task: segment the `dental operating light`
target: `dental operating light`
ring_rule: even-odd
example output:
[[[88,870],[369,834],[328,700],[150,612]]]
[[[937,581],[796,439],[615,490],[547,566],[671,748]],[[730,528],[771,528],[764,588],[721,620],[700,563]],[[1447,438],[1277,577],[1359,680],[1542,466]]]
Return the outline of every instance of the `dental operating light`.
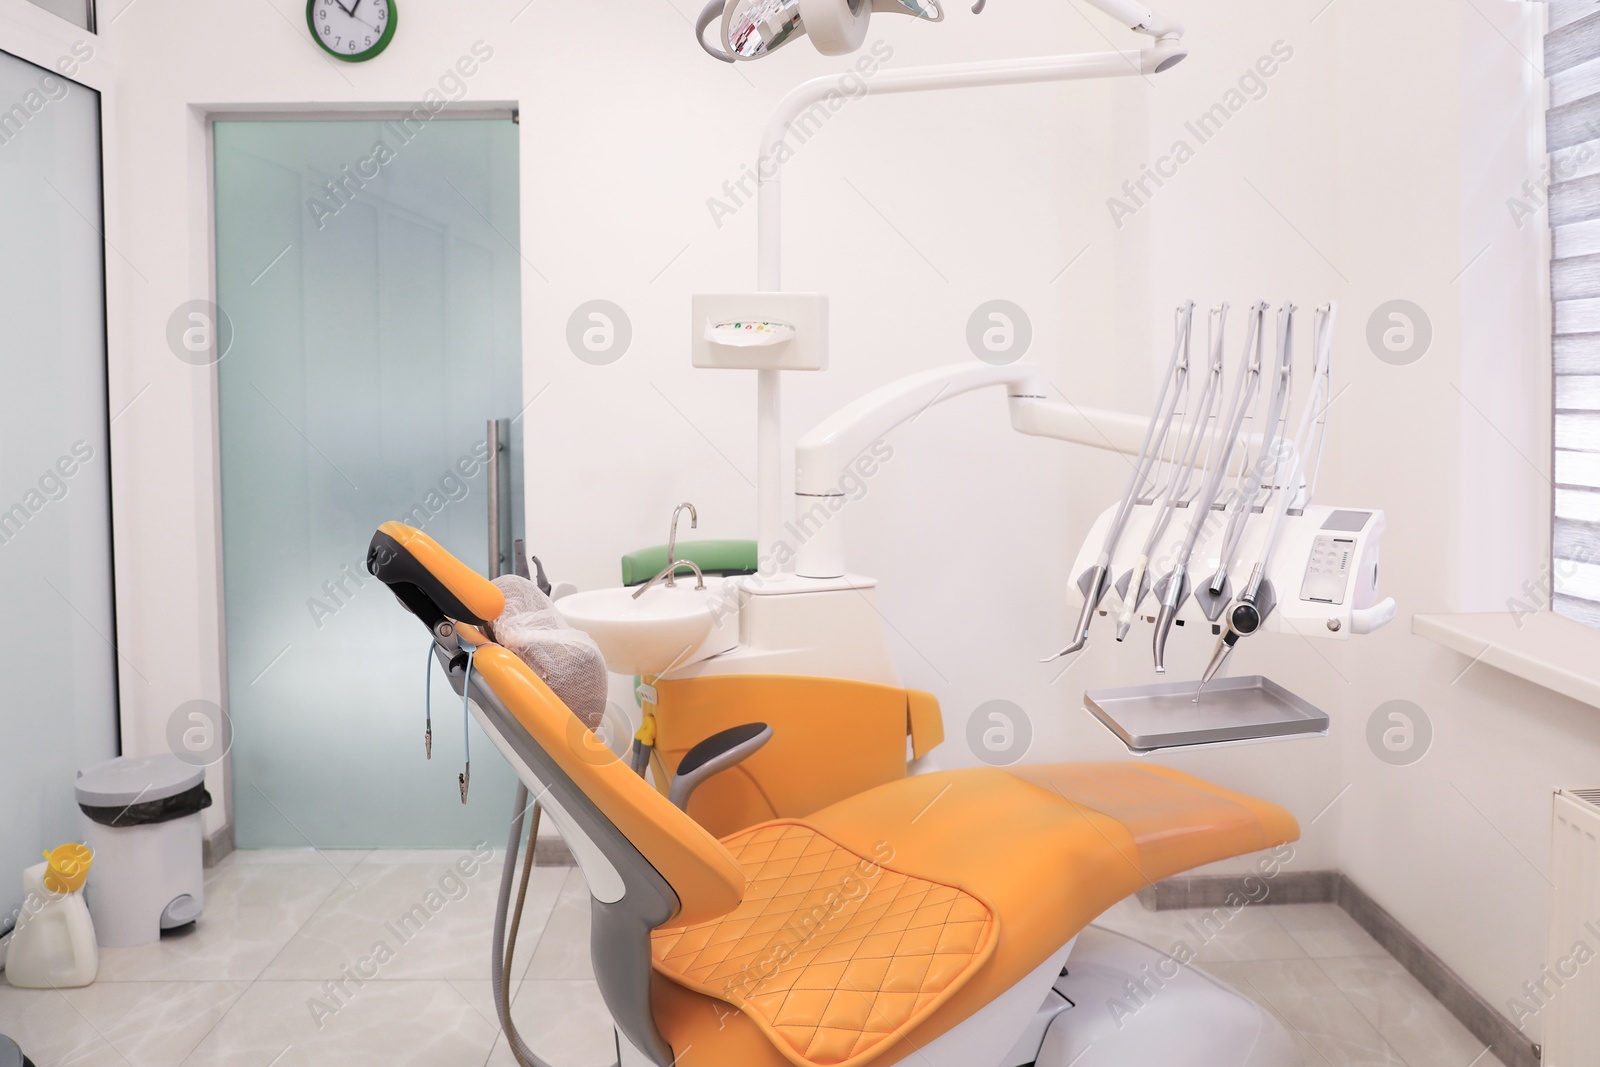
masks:
[[[941,0],[710,0],[696,21],[696,33],[702,47],[714,57],[725,62],[759,59],[803,36],[808,36],[818,51],[826,55],[844,55],[855,51],[862,46],[873,11],[907,15],[931,22],[941,22],[945,16]],[[1131,0],[1087,0],[1091,4],[1133,30],[1160,40],[1176,40],[1182,36],[1182,26]],[[720,47],[706,39],[706,30],[720,22]],[[1176,53],[1158,70],[1167,68],[1184,58]],[[971,8],[975,14],[983,11],[987,0],[980,0]]]

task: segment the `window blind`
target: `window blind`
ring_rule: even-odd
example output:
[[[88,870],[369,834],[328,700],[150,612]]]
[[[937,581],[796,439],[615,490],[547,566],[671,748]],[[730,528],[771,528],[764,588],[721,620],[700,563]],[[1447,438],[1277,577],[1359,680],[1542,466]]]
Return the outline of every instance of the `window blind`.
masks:
[[[1555,489],[1551,585],[1554,611],[1600,628],[1600,10],[1593,0],[1550,0],[1544,69],[1551,89],[1545,129],[1550,160],[1548,207],[1552,234],[1551,290],[1553,303],[1554,455]]]

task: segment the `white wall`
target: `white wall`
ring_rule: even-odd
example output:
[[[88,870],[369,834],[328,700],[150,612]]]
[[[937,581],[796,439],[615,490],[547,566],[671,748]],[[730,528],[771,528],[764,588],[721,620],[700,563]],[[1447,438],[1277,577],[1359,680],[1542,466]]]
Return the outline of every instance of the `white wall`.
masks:
[[[1402,621],[1376,637],[1338,647],[1263,636],[1239,656],[1331,710],[1330,739],[1175,756],[1169,762],[1284,803],[1307,823],[1301,865],[1344,868],[1492,1000],[1502,1004],[1541,965],[1549,789],[1588,783],[1600,749],[1598,714],[1494,673],[1410,636],[1410,612],[1495,608],[1541,566],[1549,490],[1512,447],[1544,465],[1546,396],[1538,239],[1509,227],[1502,203],[1537,166],[1530,73],[1512,45],[1537,56],[1533,5],[1337,0],[1332,4],[1173,0],[1196,54],[1170,74],[1148,80],[852,102],[788,169],[786,284],[833,294],[833,370],[787,379],[787,428],[791,439],[847,399],[912,370],[965,359],[964,322],[981,300],[1011,298],[1033,314],[1036,357],[1059,388],[1087,403],[1142,409],[1179,299],[1343,301],[1333,445],[1322,475],[1322,500],[1389,510],[1384,585],[1402,601]],[[689,37],[690,2],[404,4],[399,39],[377,63],[350,69],[323,60],[305,39],[297,4],[273,0],[249,5],[134,5],[101,13],[119,87],[108,222],[114,408],[139,397],[116,426],[121,643],[150,682],[124,674],[127,750],[159,747],[170,710],[189,698],[221,698],[210,378],[171,356],[162,337],[172,308],[210,292],[203,108],[350,106],[415,102],[479,38],[495,48],[461,105],[518,102],[523,122],[526,395],[548,388],[527,415],[530,538],[555,572],[584,586],[614,583],[622,551],[661,540],[672,504],[693,499],[706,536],[753,535],[753,381],[688,367],[688,294],[754,285],[753,207],[716,227],[704,203],[754,155],[756,132],[777,96],[804,77],[843,68],[800,47],[735,71],[703,58]],[[1003,696],[1030,710],[1037,759],[1122,758],[1121,748],[1077,707],[1083,687],[1142,677],[1145,647],[1095,648],[1065,675],[1034,662],[1064,637],[1076,608],[1062,593],[1076,546],[1124,477],[1123,461],[1011,435],[998,396],[974,395],[946,403],[892,438],[897,455],[849,517],[851,565],[881,578],[881,606],[907,683],[937,692],[947,709],[949,763],[965,762],[963,726],[978,703]],[[1051,0],[1011,0],[978,19],[956,9],[945,28],[881,19],[894,66],[1126,42],[1097,15]],[[1295,53],[1254,100],[1120,231],[1104,203],[1280,39]],[[1367,752],[1364,724],[1376,705],[1399,696],[1423,705],[1437,728],[1433,751],[1416,767],[1389,768]],[[1422,304],[1436,329],[1432,352],[1409,369],[1379,363],[1363,342],[1367,315],[1396,296]],[[600,296],[623,305],[636,328],[632,351],[608,369],[579,363],[562,340],[571,309]],[[1180,669],[1207,653],[1191,641],[1176,651]]]

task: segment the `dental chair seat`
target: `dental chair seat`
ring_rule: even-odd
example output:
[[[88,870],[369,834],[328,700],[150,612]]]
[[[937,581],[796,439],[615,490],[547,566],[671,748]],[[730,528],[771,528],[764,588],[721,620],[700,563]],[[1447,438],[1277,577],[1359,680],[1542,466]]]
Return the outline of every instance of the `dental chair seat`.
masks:
[[[1110,906],[1146,885],[1205,863],[1282,844],[1299,836],[1296,821],[1281,808],[1163,767],[1116,763],[959,770],[920,776],[884,785],[799,820],[773,821],[723,839],[750,884],[738,908],[711,921],[655,931],[653,1003],[658,1026],[687,1067],[703,1064],[842,1067],[894,1063],[970,1016],[1027,976]]]

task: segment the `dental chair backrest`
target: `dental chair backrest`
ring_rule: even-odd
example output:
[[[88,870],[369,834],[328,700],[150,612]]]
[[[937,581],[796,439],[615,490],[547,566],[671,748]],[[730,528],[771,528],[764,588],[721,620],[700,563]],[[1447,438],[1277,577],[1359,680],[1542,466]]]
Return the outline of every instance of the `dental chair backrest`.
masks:
[[[469,691],[485,730],[553,820],[582,867],[593,899],[591,949],[597,980],[617,1027],[639,1051],[665,1065],[673,1055],[656,1028],[650,1006],[651,930],[668,923],[687,926],[731,912],[744,896],[747,882],[737,862],[721,844],[615,756],[519,657],[489,641],[482,631],[506,608],[502,592],[419,530],[389,521],[374,534],[367,566],[431,632],[456,692]]]

